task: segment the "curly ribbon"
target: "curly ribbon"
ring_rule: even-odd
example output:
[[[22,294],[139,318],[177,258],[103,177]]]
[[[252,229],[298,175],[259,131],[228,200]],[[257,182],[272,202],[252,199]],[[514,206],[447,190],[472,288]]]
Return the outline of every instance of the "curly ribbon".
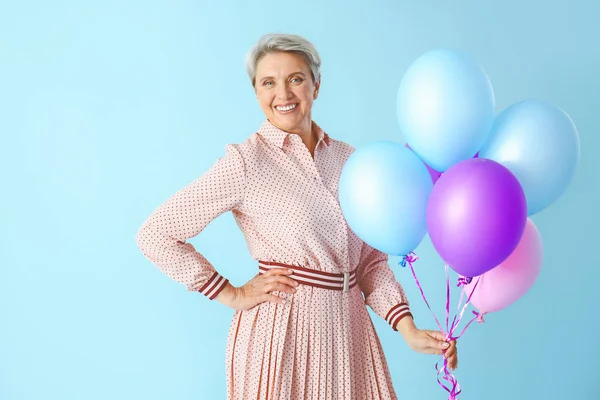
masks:
[[[413,263],[418,260],[418,256],[413,252],[411,252],[404,256],[403,256],[401,262],[400,260],[400,265],[403,266],[409,265],[414,278],[424,300],[428,308],[432,314],[441,332],[445,332],[444,331],[437,317],[431,308],[424,293],[420,283],[416,275],[414,270]]]
[[[413,252],[410,252],[410,253],[402,257],[399,263],[400,266],[404,268],[405,266],[406,268],[407,263],[411,265],[418,260],[418,256]]]
[[[473,278],[471,277],[459,277],[457,286],[459,287],[462,285],[466,285],[471,283]]]
[[[440,330],[444,335],[446,341],[458,340],[462,336],[474,320],[480,323],[484,322],[483,317],[485,313],[479,313],[473,309],[472,313],[476,316],[468,322],[459,335],[455,336],[453,335],[463,317],[467,307],[476,288],[480,280],[479,276],[465,303],[461,311],[461,307],[464,296],[464,290],[461,291],[461,295],[456,312],[451,323],[449,323],[450,311],[450,282],[448,265],[445,265],[446,281],[446,302],[445,306],[446,314],[446,329],[444,330],[437,317],[431,308],[420,283],[416,275],[413,265],[418,259],[414,252],[411,252],[401,258],[399,265],[403,267],[409,266],[416,283],[427,306],[434,318]],[[450,372],[447,359],[444,355],[435,365],[438,384],[449,393],[449,400],[457,400],[459,395],[462,391],[456,377]],[[460,287],[471,283],[473,278],[469,277],[459,277],[457,286]],[[447,386],[442,381],[448,382]],[[439,365],[443,360],[443,365]]]

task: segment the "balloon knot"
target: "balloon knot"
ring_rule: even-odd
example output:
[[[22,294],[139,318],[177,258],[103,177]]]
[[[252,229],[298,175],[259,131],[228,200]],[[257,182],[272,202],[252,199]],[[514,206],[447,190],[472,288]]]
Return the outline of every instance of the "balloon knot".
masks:
[[[458,278],[458,282],[457,286],[459,287],[463,285],[467,285],[471,283],[473,278],[471,277],[462,277],[462,276]]]
[[[473,309],[473,314],[477,316],[476,321],[478,323],[483,323],[485,322],[484,317],[485,313],[480,313],[474,310]]]
[[[411,264],[418,260],[418,256],[413,252],[411,252],[406,255],[402,256],[402,258],[399,263],[400,266],[404,268],[406,267],[407,263],[409,263]]]

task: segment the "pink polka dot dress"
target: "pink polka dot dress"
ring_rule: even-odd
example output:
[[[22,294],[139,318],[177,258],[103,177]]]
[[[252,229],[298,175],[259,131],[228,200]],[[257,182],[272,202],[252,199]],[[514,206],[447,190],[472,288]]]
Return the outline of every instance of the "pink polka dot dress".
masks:
[[[283,132],[266,119],[258,131],[239,144],[227,144],[225,155],[217,160],[208,171],[169,198],[150,215],[138,231],[136,241],[144,256],[168,276],[184,285],[188,291],[197,291],[212,301],[228,283],[205,257],[185,241],[197,235],[213,220],[224,212],[231,211],[246,240],[251,256],[257,261],[256,273],[283,265],[298,266],[291,279],[303,277],[294,294],[276,291],[272,293],[287,299],[285,304],[264,302],[248,310],[235,311],[228,333],[225,365],[228,399],[358,399],[397,399],[386,360],[366,305],[395,329],[400,319],[411,315],[407,298],[388,263],[388,256],[364,243],[347,225],[338,201],[338,181],[345,162],[355,149],[350,145],[332,138],[313,122],[319,138],[313,158],[299,135]],[[332,290],[337,285],[344,289]]]

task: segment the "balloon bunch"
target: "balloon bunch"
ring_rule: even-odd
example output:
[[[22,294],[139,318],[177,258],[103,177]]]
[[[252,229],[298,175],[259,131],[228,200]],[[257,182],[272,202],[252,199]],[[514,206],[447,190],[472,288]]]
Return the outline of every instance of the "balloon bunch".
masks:
[[[479,310],[474,319],[481,323],[486,313],[498,311],[515,302],[531,288],[540,272],[542,263],[542,242],[539,232],[529,217],[545,209],[562,195],[574,175],[580,156],[579,134],[571,118],[559,107],[540,100],[526,100],[513,104],[496,116],[493,87],[483,68],[465,54],[452,50],[442,49],[428,52],[417,59],[404,73],[397,95],[397,120],[406,140],[405,144],[388,141],[375,141],[357,149],[346,162],[339,181],[339,197],[341,208],[350,227],[360,238],[373,247],[388,254],[403,257],[401,264],[410,266],[424,299],[428,304],[412,265],[416,258],[413,252],[428,232],[436,250],[447,266],[458,274],[458,286],[462,286],[460,309],[463,294],[467,293],[467,302],[445,329],[437,322],[448,338],[459,338],[454,333],[469,302]],[[437,371],[452,387],[441,384],[454,400],[460,391],[455,379],[444,366]],[[449,281],[447,277],[446,321],[449,319]]]

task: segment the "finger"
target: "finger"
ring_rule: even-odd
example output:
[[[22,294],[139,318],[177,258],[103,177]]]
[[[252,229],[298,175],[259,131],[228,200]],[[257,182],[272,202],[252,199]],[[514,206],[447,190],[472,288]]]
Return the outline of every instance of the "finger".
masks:
[[[445,352],[445,355],[449,357],[454,354],[456,353],[457,349],[455,340],[453,340],[449,342],[449,346]]]
[[[272,268],[263,274],[263,276],[286,275],[289,275],[293,273],[293,269],[283,268],[278,267],[276,268]]]
[[[449,343],[442,341],[437,341],[433,340],[430,342],[430,346],[434,354],[443,355],[448,351],[449,347]]]
[[[447,359],[449,368],[452,370],[456,369],[458,364],[458,358],[457,353],[456,342],[455,341],[451,341],[451,346],[446,352],[444,355]]]
[[[274,278],[277,282],[285,284],[291,287],[296,287],[300,284],[295,280],[284,276],[279,276]]]
[[[454,348],[450,347],[449,349],[444,352],[444,356],[449,359],[455,356],[456,354],[456,348]]]
[[[263,301],[268,301],[273,302],[279,304],[285,304],[286,302],[286,300],[276,295],[270,294],[264,294],[262,298]]]
[[[270,285],[283,284],[289,287],[290,288],[294,288],[298,286],[299,284],[298,282],[290,278],[283,276],[274,276],[266,278],[266,284]]]
[[[443,333],[436,331],[427,330],[426,333],[431,337],[427,344],[430,349],[431,353],[440,355],[444,353],[450,347],[450,343],[446,342]]]
[[[425,347],[424,353],[425,352],[431,354],[442,355],[446,352],[447,348],[445,347],[444,346],[443,342],[437,341],[434,339],[430,339],[424,343]]]
[[[266,285],[265,286],[265,291],[268,293],[276,290],[278,291],[290,293],[295,293],[296,289],[285,284],[276,282],[273,282]]]
[[[442,349],[443,352],[447,352],[452,346],[450,342],[447,341],[443,333],[438,331],[433,331],[433,335],[434,337],[437,341],[437,347],[441,349]]]
[[[450,343],[452,343],[454,347],[452,348],[454,349],[453,354],[453,369],[456,369],[458,366],[458,352],[456,340],[454,340]]]
[[[441,342],[431,339],[431,340],[427,342],[425,352],[430,354],[443,355],[446,350],[441,343]]]
[[[443,333],[439,331],[429,330],[424,331],[430,336],[435,339],[439,341],[445,341],[445,337]]]
[[[458,362],[458,358],[455,353],[455,355],[454,355],[448,359],[448,365],[451,370],[455,370],[457,368]]]

